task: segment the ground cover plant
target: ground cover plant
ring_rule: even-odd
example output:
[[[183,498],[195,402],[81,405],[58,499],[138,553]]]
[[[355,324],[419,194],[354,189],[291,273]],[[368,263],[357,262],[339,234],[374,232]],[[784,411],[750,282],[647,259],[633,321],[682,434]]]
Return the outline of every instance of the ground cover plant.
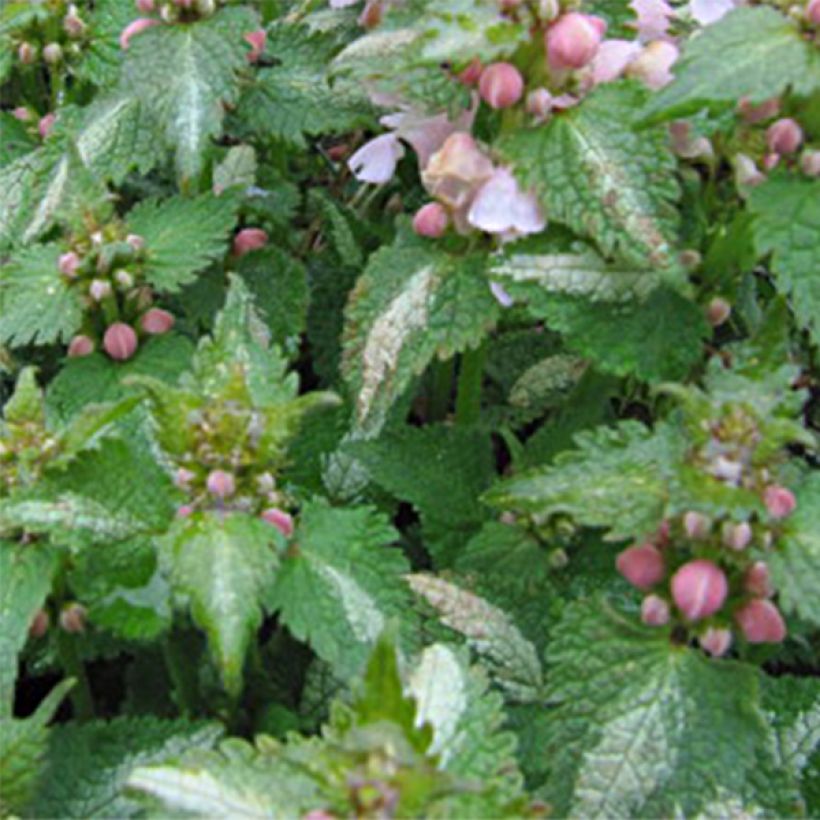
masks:
[[[19,817],[692,817],[795,817],[820,815],[820,383],[820,1],[630,0],[8,0],[0,14],[0,815]]]

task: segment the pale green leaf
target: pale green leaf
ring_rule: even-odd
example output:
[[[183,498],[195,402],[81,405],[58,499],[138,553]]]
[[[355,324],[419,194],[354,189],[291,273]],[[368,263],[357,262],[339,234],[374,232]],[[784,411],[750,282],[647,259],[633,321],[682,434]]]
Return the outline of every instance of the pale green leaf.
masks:
[[[225,191],[234,187],[244,189],[253,185],[256,179],[257,167],[257,161],[255,149],[249,145],[238,145],[229,149],[224,158],[213,170],[213,193],[219,196]]]

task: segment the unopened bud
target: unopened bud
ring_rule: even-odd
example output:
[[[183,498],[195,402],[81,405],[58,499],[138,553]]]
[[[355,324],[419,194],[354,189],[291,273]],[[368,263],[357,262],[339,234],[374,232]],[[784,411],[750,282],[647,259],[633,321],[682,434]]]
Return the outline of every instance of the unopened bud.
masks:
[[[820,177],[820,150],[805,150],[801,156],[800,161],[800,167],[803,173],[810,177]]]
[[[361,27],[369,30],[379,25],[383,19],[384,11],[384,5],[382,0],[366,0],[365,5],[357,21]]]
[[[266,231],[258,228],[246,228],[239,231],[234,238],[233,243],[233,251],[236,256],[240,256],[263,247],[268,243],[268,235]]]
[[[771,601],[762,599],[753,599],[735,612],[734,617],[747,641],[751,643],[780,643],[785,639],[787,632],[782,616],[778,609]]]
[[[68,357],[73,358],[83,357],[89,355],[94,352],[95,346],[94,342],[88,335],[75,335],[69,344],[67,353]]]
[[[60,255],[58,262],[58,268],[61,274],[68,278],[73,279],[77,277],[77,271],[80,266],[81,262],[80,258],[77,253],[70,251]]]
[[[763,166],[764,170],[769,171],[773,170],[779,163],[781,158],[779,154],[773,153],[769,153],[764,157],[763,162]]]
[[[154,0],[136,0],[136,7],[139,12],[144,13],[152,13],[155,9],[155,4]]]
[[[43,49],[43,58],[46,63],[50,65],[56,65],[63,59],[63,51],[61,47],[58,43],[54,42],[46,45]]]
[[[201,17],[208,17],[214,14],[216,9],[216,4],[215,0],[196,0],[197,10]]]
[[[69,38],[76,39],[82,38],[87,28],[85,23],[80,17],[76,5],[71,4],[66,15],[63,20],[63,28]]]
[[[641,606],[641,619],[644,624],[651,626],[664,626],[669,622],[670,616],[670,608],[668,602],[659,596],[654,594],[650,594],[643,599]]]
[[[741,187],[748,186],[755,186],[765,181],[766,177],[757,167],[752,159],[745,154],[739,153],[734,157],[734,174],[736,184]]]
[[[510,107],[521,99],[524,88],[524,82],[521,74],[515,66],[506,62],[498,62],[487,66],[482,73],[479,83],[479,93],[482,99],[494,109],[501,109]]]
[[[770,572],[766,563],[762,561],[757,561],[746,569],[743,582],[744,590],[756,596],[763,598],[769,597],[774,593],[770,578]]]
[[[795,497],[791,491],[784,487],[777,485],[771,485],[765,489],[763,498],[766,509],[771,517],[777,519],[781,519],[788,516],[793,512],[797,505]]]
[[[565,549],[559,547],[550,551],[547,558],[550,568],[557,570],[566,568],[569,564],[569,557]]]
[[[250,45],[251,49],[246,55],[246,58],[249,63],[255,63],[263,53],[266,45],[266,33],[264,29],[260,29],[244,35],[244,40]]]
[[[134,354],[138,346],[138,341],[136,333],[131,326],[121,322],[117,322],[109,327],[104,334],[103,343],[103,347],[107,354],[113,359],[120,361],[124,361],[130,359]]]
[[[811,0],[806,4],[805,15],[806,19],[812,26],[820,26],[820,0]]]
[[[20,45],[17,52],[19,61],[25,65],[31,65],[36,61],[38,53],[37,47],[27,42],[20,43]]]
[[[268,472],[259,474],[256,478],[256,482],[260,492],[269,493],[275,489],[276,484],[274,476]]]
[[[477,58],[475,58],[457,75],[457,79],[464,85],[473,86],[478,82],[482,74],[483,68],[481,61]]]
[[[170,331],[174,325],[175,321],[175,317],[168,311],[158,308],[151,308],[141,317],[140,326],[144,332],[153,335],[157,335],[166,333]]]
[[[742,551],[748,546],[752,539],[753,534],[751,526],[748,522],[742,522],[736,525],[726,521],[722,528],[722,539],[724,544],[731,549],[737,551]]]
[[[696,559],[685,564],[672,576],[671,587],[673,598],[679,610],[689,621],[696,621],[712,615],[722,607],[728,592],[728,583],[724,572],[713,562],[703,559]]]
[[[738,104],[738,111],[745,122],[749,124],[754,124],[771,118],[777,116],[780,110],[780,102],[778,98],[771,98],[759,104],[755,105],[751,104],[747,98],[741,98]]]
[[[270,508],[263,511],[261,515],[262,519],[277,528],[285,537],[289,537],[293,534],[294,528],[294,524],[292,516],[283,510],[276,508]]]
[[[127,25],[120,34],[119,43],[122,50],[128,49],[131,39],[135,36],[156,25],[160,25],[160,21],[152,18],[137,18]]]
[[[131,273],[124,269],[118,269],[114,274],[115,281],[124,289],[130,289],[134,283],[134,279]]]
[[[413,219],[413,228],[416,233],[421,236],[431,238],[437,238],[441,236],[446,232],[449,222],[449,215],[446,209],[440,203],[434,202],[430,202],[420,208],[416,213]]]
[[[731,314],[731,305],[727,300],[721,297],[714,297],[709,303],[707,310],[707,319],[712,327],[718,327],[725,323]]]
[[[803,133],[801,128],[795,120],[790,118],[782,118],[773,123],[767,130],[766,134],[767,144],[770,151],[777,154],[790,154],[796,152],[803,140]]]
[[[186,518],[191,516],[194,511],[194,507],[191,505],[182,505],[177,508],[176,515],[179,518]]]
[[[50,624],[50,617],[47,611],[41,608],[39,609],[30,623],[28,633],[30,638],[35,639],[42,638],[48,631]]]
[[[131,246],[135,253],[141,252],[145,246],[145,241],[143,237],[137,234],[131,233],[126,236],[126,243]]]
[[[665,564],[661,552],[653,545],[649,543],[634,545],[621,552],[616,559],[616,566],[619,572],[634,586],[640,589],[648,589],[662,580],[665,574]]]
[[[38,133],[44,141],[50,134],[56,121],[56,114],[50,113],[43,116],[38,123]]]
[[[732,634],[730,630],[725,628],[710,627],[698,637],[698,642],[702,648],[714,657],[720,657],[726,654],[732,643]]]
[[[93,279],[89,286],[89,294],[95,301],[100,302],[110,296],[112,292],[111,284],[107,280],[97,279]]]
[[[214,470],[209,473],[206,481],[206,485],[209,492],[214,496],[221,499],[227,498],[234,494],[236,488],[235,479],[232,473],[221,470]]]
[[[60,626],[65,632],[73,634],[79,634],[85,631],[87,616],[87,609],[78,603],[71,603],[63,608],[60,613],[59,618]]]
[[[21,122],[29,122],[33,119],[33,115],[30,109],[23,106],[21,106],[12,110],[11,115],[17,120]]]
[[[607,27],[605,21],[598,17],[577,12],[569,12],[557,19],[548,29],[545,38],[547,54],[550,67],[555,70],[578,69],[588,64],[595,56]]]
[[[174,475],[174,485],[180,489],[188,489],[191,481],[193,481],[196,476],[194,472],[185,468],[179,468]]]
[[[534,90],[527,95],[526,102],[526,108],[527,112],[540,119],[544,119],[551,113],[552,107],[553,97],[548,89],[542,87]]]
[[[696,540],[704,539],[709,535],[711,528],[711,522],[709,518],[702,514],[695,511],[689,511],[683,515],[683,524],[684,530],[689,538]]]

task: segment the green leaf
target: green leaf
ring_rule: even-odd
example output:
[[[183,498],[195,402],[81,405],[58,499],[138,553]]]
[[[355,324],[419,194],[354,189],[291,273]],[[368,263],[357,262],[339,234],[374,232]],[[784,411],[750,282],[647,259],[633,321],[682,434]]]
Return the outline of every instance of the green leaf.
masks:
[[[561,454],[553,464],[529,470],[500,483],[484,495],[484,500],[496,508],[524,512],[544,518],[559,513],[570,514],[577,522],[587,526],[608,528],[610,540],[624,540],[653,532],[661,521],[669,496],[669,474],[680,458],[681,441],[671,428],[660,426],[654,434],[636,421],[624,421],[615,429],[603,427],[576,435],[575,440],[578,449]]]
[[[767,558],[775,588],[779,590],[779,601],[787,611],[794,612],[816,626],[820,626],[820,602],[816,593],[817,586],[820,581],[820,474],[811,473],[797,490],[797,510],[783,523],[783,535],[776,548]]]
[[[208,193],[195,199],[177,197],[166,200],[143,200],[127,216],[128,231],[145,239],[145,260],[144,275],[147,282],[159,291],[174,292],[195,279],[196,274],[214,260],[223,256],[227,250],[227,240],[236,220],[236,202],[228,197],[218,198]]]
[[[28,630],[34,616],[51,590],[51,581],[55,566],[54,556],[40,545],[23,546],[0,541],[0,641],[0,718],[10,718],[12,712],[19,654],[28,639]]]
[[[818,247],[817,236],[820,231],[820,181],[780,175],[753,189],[749,199],[749,208],[756,218],[753,227],[756,250],[760,256],[772,253],[771,264],[776,289],[788,298],[799,325],[810,332],[816,344],[820,344],[820,323],[817,318],[820,313],[820,251]]]
[[[0,169],[9,164],[19,157],[29,153],[37,147],[37,143],[32,137],[27,129],[26,124],[18,120],[9,112],[2,111],[0,115]]]
[[[407,577],[411,588],[437,610],[443,624],[464,635],[468,643],[482,658],[496,681],[514,700],[525,702],[538,700],[543,685],[541,664],[535,647],[521,633],[507,614],[480,597],[434,575],[412,574]]]
[[[242,36],[258,28],[257,16],[247,7],[234,7],[221,10],[210,18],[187,24],[154,27],[134,38],[127,52],[122,74],[124,88],[134,94],[156,117],[168,146],[174,149],[177,173],[183,183],[194,180],[203,168],[210,140],[221,135],[225,104],[235,104],[239,95],[238,73],[246,64],[247,45]]]
[[[799,95],[808,95],[819,86],[820,64],[816,49],[803,38],[796,25],[773,8],[759,6],[735,9],[719,21],[688,41],[681,58],[674,67],[675,80],[652,98],[641,113],[645,123],[650,124],[694,114],[705,106],[715,113],[746,96],[753,103],[780,96],[789,89]]]
[[[724,660],[709,660],[701,652],[672,644],[667,636],[624,620],[595,600],[570,606],[549,649],[548,699],[551,704],[547,744],[541,752],[553,763],[543,796],[552,803],[555,814],[589,817],[660,816],[693,816],[715,796],[718,788],[738,795],[756,759],[756,752],[766,744],[769,734],[758,705],[758,680],[755,668]]]
[[[224,192],[234,187],[244,189],[253,185],[256,179],[257,167],[257,161],[255,149],[249,145],[238,145],[229,149],[224,158],[213,170],[213,193],[218,196]]]
[[[296,637],[309,643],[319,656],[330,664],[338,675],[347,678],[361,669],[375,641],[392,617],[408,623],[410,618],[408,595],[402,576],[410,568],[401,552],[389,546],[398,535],[381,515],[370,508],[330,508],[314,502],[302,510],[294,540],[298,546],[285,560],[279,574],[273,596],[273,603],[285,625]]]
[[[95,0],[92,12],[88,14],[81,8],[81,17],[87,24],[88,39],[84,44],[81,61],[72,70],[78,78],[102,88],[113,86],[119,77],[124,54],[119,42],[120,33],[135,18],[135,11],[131,4],[115,0]]]
[[[409,239],[375,252],[350,296],[346,312],[344,374],[356,401],[356,421],[363,430],[374,435],[381,427],[392,404],[436,356],[445,359],[458,352],[479,344],[498,316],[499,308],[487,285],[483,258],[478,256],[458,257],[447,255],[425,243]]]
[[[37,368],[32,365],[23,369],[18,376],[13,393],[3,407],[3,418],[8,425],[20,425],[31,424],[35,426],[44,425],[45,421],[43,394],[37,380]]]
[[[61,725],[51,730],[48,745],[48,755],[40,783],[29,810],[32,816],[69,818],[112,817],[124,818],[138,816],[139,807],[134,800],[122,793],[122,788],[134,768],[151,764],[193,749],[210,747],[222,735],[222,726],[216,723],[163,720],[153,717],[132,718],[122,717],[113,720]]]
[[[234,696],[241,692],[245,655],[253,634],[260,624],[279,568],[282,537],[276,528],[266,522],[241,513],[224,514],[217,513],[196,513],[188,519],[178,519],[160,542],[161,559],[176,591],[189,597],[193,619],[207,634],[211,652],[227,691]]]
[[[0,341],[15,346],[30,344],[44,345],[60,341],[67,343],[82,323],[83,307],[79,293],[57,269],[61,248],[55,244],[30,246],[18,252],[0,271]]]
[[[676,160],[669,147],[665,129],[633,130],[636,110],[646,97],[646,91],[628,81],[601,86],[576,107],[538,127],[520,130],[503,139],[498,148],[527,188],[533,188],[544,205],[548,217],[568,225],[578,234],[593,238],[606,256],[618,255],[627,265],[656,270],[669,283],[682,284],[685,280],[676,263],[678,186],[675,178]]]

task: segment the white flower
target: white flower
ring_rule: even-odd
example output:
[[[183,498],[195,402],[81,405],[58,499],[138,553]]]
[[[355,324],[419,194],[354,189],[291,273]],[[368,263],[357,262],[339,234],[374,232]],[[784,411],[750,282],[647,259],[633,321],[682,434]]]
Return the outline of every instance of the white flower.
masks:
[[[398,161],[404,156],[405,150],[395,133],[388,133],[375,138],[366,143],[349,158],[348,166],[359,181],[376,184],[381,184],[390,180],[394,174]]]
[[[632,0],[629,5],[638,17],[636,26],[640,39],[644,41],[658,39],[665,36],[670,24],[670,18],[675,15],[674,9],[664,0]]]
[[[500,234],[507,238],[541,232],[547,224],[535,195],[521,191],[515,179],[507,168],[498,168],[488,180],[481,186],[471,204],[467,217],[468,223],[479,230],[494,234]]]
[[[701,25],[706,26],[713,24],[719,20],[736,6],[735,0],[690,0],[689,7],[689,11],[693,19]]]

